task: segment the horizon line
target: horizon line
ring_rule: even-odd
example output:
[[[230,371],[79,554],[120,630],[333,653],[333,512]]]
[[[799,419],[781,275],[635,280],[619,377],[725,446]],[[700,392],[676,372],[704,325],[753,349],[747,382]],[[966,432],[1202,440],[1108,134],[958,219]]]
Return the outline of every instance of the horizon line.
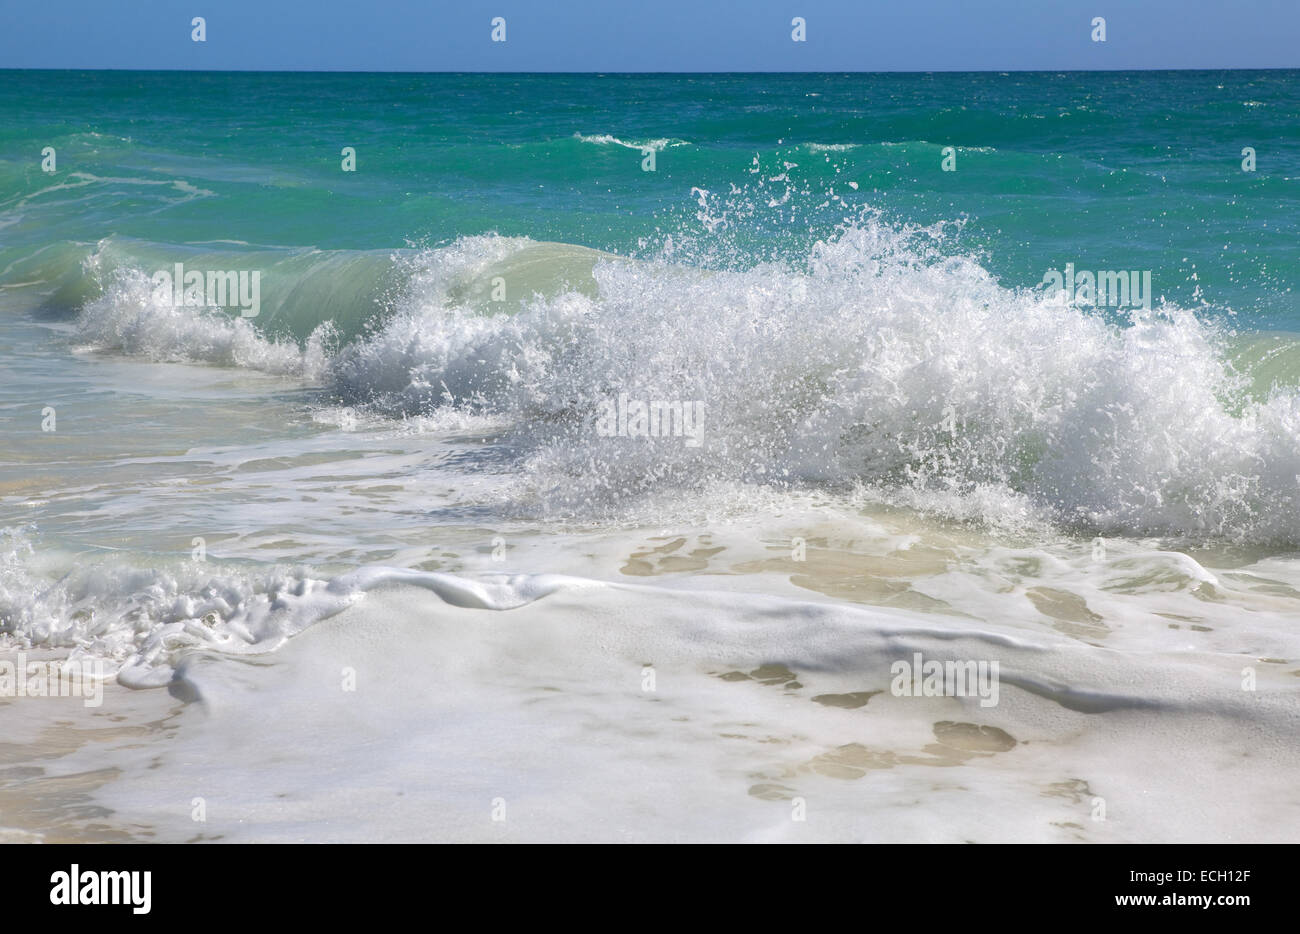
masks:
[[[370,69],[184,68],[161,67],[153,68],[32,66],[26,67],[0,66],[0,72],[92,72],[228,74],[307,74],[338,75],[342,74],[556,76],[706,76],[729,75],[914,75],[937,74],[1110,74],[1212,72],[1300,71],[1300,65],[1270,66],[1227,66],[1184,68],[1067,68],[1053,69],[937,67],[933,68],[866,70],[820,70],[774,71],[746,70],[726,71],[648,70],[628,71],[606,70],[570,71],[556,70],[424,70],[406,69],[374,70]]]

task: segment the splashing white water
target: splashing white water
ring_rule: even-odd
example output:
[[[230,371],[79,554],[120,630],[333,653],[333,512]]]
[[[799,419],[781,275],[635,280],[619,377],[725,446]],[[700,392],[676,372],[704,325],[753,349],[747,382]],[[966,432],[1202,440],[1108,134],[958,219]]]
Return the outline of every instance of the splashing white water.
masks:
[[[1253,400],[1244,377],[1226,363],[1225,336],[1190,312],[1170,306],[1135,314],[1126,328],[1030,291],[1002,288],[972,256],[953,255],[943,228],[896,227],[867,215],[809,250],[804,260],[711,270],[692,263],[680,240],[663,260],[631,261],[575,247],[493,236],[462,238],[449,246],[396,256],[407,284],[386,318],[330,356],[328,322],[303,347],[266,338],[244,320],[156,305],[141,273],[122,273],[81,315],[82,333],[96,344],[152,357],[233,364],[322,379],[334,401],[397,417],[452,411],[488,416],[505,424],[527,486],[554,512],[592,515],[619,509],[651,490],[698,490],[714,483],[861,488],[885,500],[999,524],[1044,520],[1109,533],[1185,535],[1255,541],[1300,541],[1300,396],[1285,388]],[[619,397],[701,405],[704,413],[698,445],[676,437],[606,437],[597,421]],[[568,271],[504,312],[485,298],[495,282],[537,273],[539,267]]]
[[[507,417],[529,455],[523,468],[556,507],[581,512],[602,509],[655,486],[697,487],[712,481],[863,486],[901,502],[996,522],[1014,512],[1104,531],[1295,541],[1299,538],[1300,398],[1289,390],[1251,401],[1244,378],[1226,362],[1223,335],[1188,311],[1169,307],[1135,314],[1127,328],[1029,291],[1004,289],[972,257],[944,255],[939,230],[898,229],[870,219],[816,245],[802,266],[775,263],[722,272],[663,262],[595,262],[593,295],[574,290],[534,299],[515,315],[484,315],[479,307],[446,301],[445,270],[411,293],[377,333],[348,345],[330,368],[334,387],[344,397],[396,415],[451,407]],[[602,437],[595,427],[602,406],[622,392],[635,399],[700,400],[707,414],[698,448],[672,438]],[[443,266],[453,254],[434,252],[425,261]]]
[[[136,267],[120,267],[107,271],[100,268],[103,252],[99,250],[86,261],[87,271],[101,281],[101,294],[87,303],[77,320],[79,336],[92,348],[140,356],[156,361],[192,362],[253,369],[277,375],[316,379],[324,372],[330,346],[336,338],[333,326],[327,322],[321,325],[302,347],[290,339],[267,338],[248,318],[234,317],[217,308],[179,306],[159,295],[148,273]]]

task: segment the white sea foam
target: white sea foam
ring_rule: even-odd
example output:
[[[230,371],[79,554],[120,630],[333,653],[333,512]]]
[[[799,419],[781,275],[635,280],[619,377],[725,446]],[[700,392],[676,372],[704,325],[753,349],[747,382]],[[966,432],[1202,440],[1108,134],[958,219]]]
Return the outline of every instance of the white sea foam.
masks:
[[[1289,541],[1300,541],[1300,395],[1279,389],[1263,400],[1249,398],[1246,379],[1227,365],[1222,335],[1187,310],[1161,307],[1119,328],[1095,314],[1000,286],[973,258],[945,254],[932,231],[899,230],[870,219],[813,248],[802,266],[767,264],[748,269],[712,271],[664,262],[595,262],[593,294],[577,291],[537,297],[515,314],[488,315],[470,304],[447,302],[443,288],[413,292],[377,332],[346,347],[331,369],[334,385],[347,399],[398,415],[449,407],[507,417],[530,454],[524,467],[561,510],[598,511],[660,484],[693,487],[716,480],[868,486],[907,503],[999,522],[1007,510],[1093,530]],[[592,424],[606,401],[623,391],[635,398],[703,400],[708,414],[700,447],[599,437]],[[426,261],[444,266],[454,254],[434,251]]]
[[[81,314],[81,332],[92,345],[150,356],[246,366],[321,380],[338,403],[403,418],[456,411],[508,424],[521,475],[556,514],[594,515],[621,510],[652,489],[698,489],[715,482],[870,489],[890,501],[998,524],[1047,521],[1102,533],[1179,535],[1261,542],[1300,542],[1300,393],[1281,387],[1259,399],[1227,362],[1224,335],[1189,311],[1168,306],[1134,314],[1129,326],[996,282],[976,259],[953,250],[943,228],[899,228],[868,215],[810,249],[803,261],[716,269],[695,244],[665,246],[666,259],[633,262],[578,248],[488,235],[394,257],[404,283],[385,318],[331,355],[332,330],[326,321],[303,346],[267,338],[246,321],[155,302],[141,273],[121,270]],[[707,413],[699,445],[600,436],[595,420],[621,392],[636,400],[699,400]],[[487,297],[498,280],[515,289],[508,304]]]
[[[1097,841],[1283,840],[1293,838],[1300,810],[1291,786],[1296,763],[1294,694],[1283,671],[1261,671],[1258,692],[1240,690],[1240,658],[1203,652],[1118,653],[1049,634],[1009,634],[978,625],[955,627],[909,613],[718,593],[552,579],[525,583],[506,603],[471,586],[410,575],[387,583],[254,668],[201,652],[181,662],[172,693],[192,701],[169,722],[181,727],[169,742],[110,739],[58,763],[65,773],[92,771],[110,776],[92,795],[117,824],[149,828],[157,840],[192,838],[194,796],[206,803],[204,831],[230,841],[367,840]],[[891,665],[918,653],[929,659],[990,659],[1000,661],[1000,701],[989,708],[970,697],[898,696],[890,689]],[[128,706],[110,695],[110,710]]]
[[[362,568],[328,579],[312,576],[306,568],[242,572],[227,565],[217,572],[197,562],[170,562],[168,567],[146,568],[119,562],[84,564],[51,582],[40,571],[53,557],[38,558],[27,536],[11,528],[0,535],[0,636],[4,647],[62,649],[115,661],[117,681],[131,687],[158,687],[172,680],[172,664],[195,649],[234,655],[262,654],[279,648],[286,640],[311,625],[340,612],[371,589],[400,583],[431,590],[450,605],[501,610],[525,604],[561,585],[561,577],[495,575],[480,581],[396,568]]]
[[[269,373],[313,379],[324,371],[328,346],[335,336],[331,324],[323,324],[302,347],[293,340],[268,338],[247,318],[233,317],[219,309],[179,306],[158,293],[148,274],[137,268],[118,268],[109,273],[101,295],[87,303],[78,318],[78,334],[91,348],[141,356],[154,361],[173,361],[244,367]],[[93,270],[98,253],[88,262]]]

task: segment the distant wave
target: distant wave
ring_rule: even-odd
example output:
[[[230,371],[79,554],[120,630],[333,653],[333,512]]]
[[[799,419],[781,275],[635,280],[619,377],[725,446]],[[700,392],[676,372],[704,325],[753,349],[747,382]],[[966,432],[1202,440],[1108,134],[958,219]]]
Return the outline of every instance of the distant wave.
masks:
[[[690,145],[689,141],[673,138],[665,138],[649,139],[641,141],[633,140],[624,140],[608,134],[586,135],[574,132],[574,138],[584,143],[600,145],[615,145],[637,150],[647,150],[662,151],[667,148]]]

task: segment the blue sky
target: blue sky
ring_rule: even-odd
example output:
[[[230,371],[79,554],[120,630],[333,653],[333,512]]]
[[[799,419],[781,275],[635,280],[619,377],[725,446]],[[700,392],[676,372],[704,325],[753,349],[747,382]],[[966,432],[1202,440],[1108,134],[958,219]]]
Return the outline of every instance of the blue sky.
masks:
[[[433,71],[786,71],[1031,70],[1300,67],[1300,0],[352,0],[0,0],[0,68],[73,68]],[[807,42],[791,42],[791,19],[799,15],[807,21]],[[207,42],[192,42],[190,21],[195,15],[206,18]],[[507,42],[490,42],[491,19],[506,17]],[[1091,20],[1106,17],[1107,42],[1091,42]]]

